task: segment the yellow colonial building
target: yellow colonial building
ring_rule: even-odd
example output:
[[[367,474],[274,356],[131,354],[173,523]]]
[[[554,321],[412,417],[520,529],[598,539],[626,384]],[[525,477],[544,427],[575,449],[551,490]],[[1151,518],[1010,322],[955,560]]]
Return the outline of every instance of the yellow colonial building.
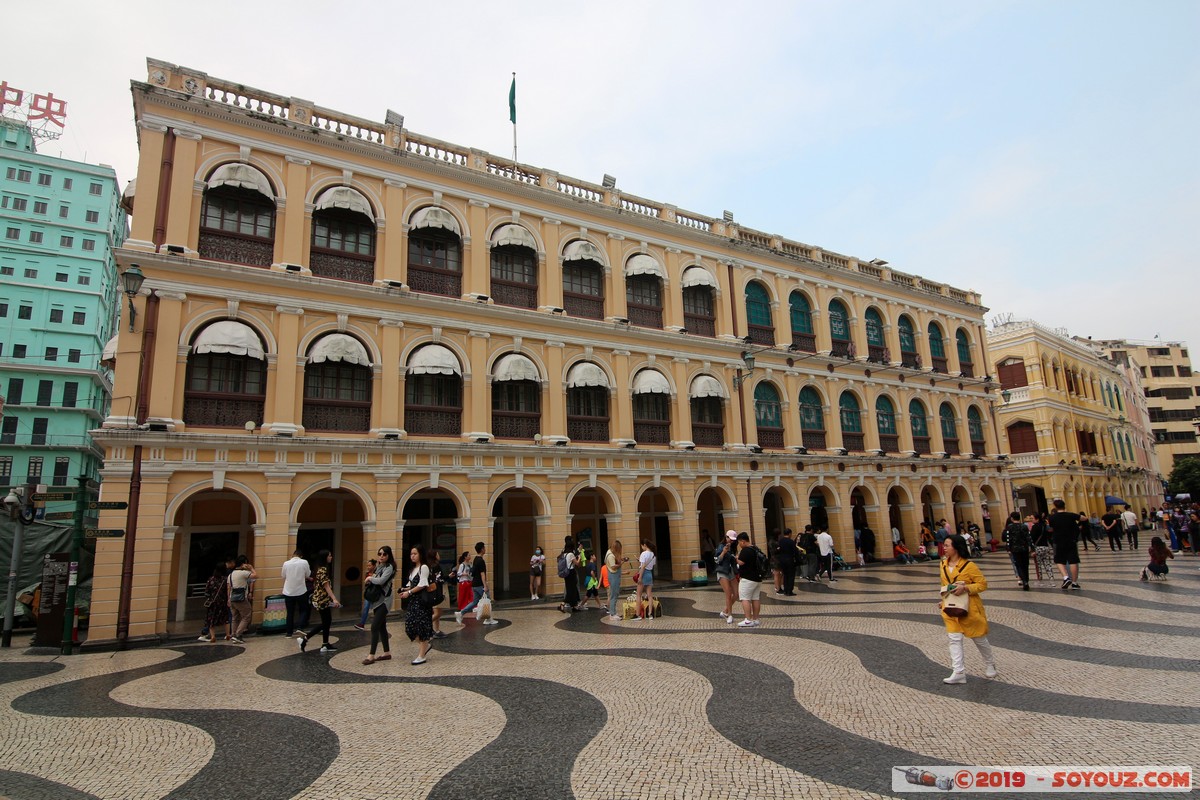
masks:
[[[841,551],[853,557],[853,528],[870,524],[884,544],[894,523],[914,547],[920,518],[997,519],[1007,494],[992,413],[994,392],[979,295],[870,262],[622,192],[611,179],[595,184],[412,133],[391,113],[382,124],[152,60],[147,81],[132,84],[140,151],[131,236],[119,255],[121,269],[146,276],[115,346],[114,411],[96,437],[105,449],[104,500],[131,499],[127,517],[113,511],[100,525],[128,529],[127,538],[98,541],[90,636],[94,640],[161,635],[203,614],[199,588],[224,555],[244,551],[260,570],[259,595],[280,590],[279,566],[296,547],[334,551],[336,589],[350,608],[360,597],[362,563],[379,546],[436,545],[447,562],[483,540],[498,594],[523,595],[534,545],[556,556],[567,533],[602,551],[616,538],[635,554],[639,538],[656,542],[662,578],[687,581],[709,538],[733,527],[762,539],[785,527],[828,524]]]
[[[989,349],[1001,387],[1001,403],[997,406],[1002,436],[1011,459],[1010,477],[1017,509],[1027,514],[1047,510],[1051,500],[1061,497],[1070,510],[1103,515],[1107,496],[1128,501],[1137,513],[1161,503],[1161,491],[1145,398],[1135,382],[1136,366],[1111,360],[1092,342],[1070,337],[1064,329],[1053,330],[1029,320],[1002,322],[988,332]]]

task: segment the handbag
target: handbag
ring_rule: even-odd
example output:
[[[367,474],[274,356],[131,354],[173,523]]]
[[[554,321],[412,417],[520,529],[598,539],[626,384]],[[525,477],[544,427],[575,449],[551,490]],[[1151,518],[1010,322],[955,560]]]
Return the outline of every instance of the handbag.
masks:
[[[968,591],[958,596],[949,590],[950,583],[948,574],[943,562],[942,567],[942,574],[947,583],[941,587],[941,610],[947,616],[953,618],[962,618],[967,616],[969,612],[969,604],[970,596]]]
[[[379,584],[369,582],[364,586],[363,593],[364,600],[370,603],[374,603],[382,599],[383,595],[383,587]]]

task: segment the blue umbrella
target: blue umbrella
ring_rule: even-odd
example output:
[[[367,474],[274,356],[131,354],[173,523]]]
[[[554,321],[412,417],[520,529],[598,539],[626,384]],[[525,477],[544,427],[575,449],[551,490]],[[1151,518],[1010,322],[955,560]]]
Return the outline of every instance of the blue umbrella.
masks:
[[[1110,495],[1104,497],[1105,504],[1110,506],[1117,505],[1127,505],[1126,501],[1118,497]]]

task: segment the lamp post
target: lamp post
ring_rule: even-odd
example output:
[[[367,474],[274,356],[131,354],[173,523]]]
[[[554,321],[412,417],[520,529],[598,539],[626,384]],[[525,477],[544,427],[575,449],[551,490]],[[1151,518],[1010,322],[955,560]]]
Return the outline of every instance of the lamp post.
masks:
[[[0,635],[0,647],[7,648],[11,646],[19,566],[23,548],[24,526],[33,519],[34,511],[30,499],[28,487],[13,487],[3,501],[4,506],[14,525],[14,534],[4,611],[3,631]]]

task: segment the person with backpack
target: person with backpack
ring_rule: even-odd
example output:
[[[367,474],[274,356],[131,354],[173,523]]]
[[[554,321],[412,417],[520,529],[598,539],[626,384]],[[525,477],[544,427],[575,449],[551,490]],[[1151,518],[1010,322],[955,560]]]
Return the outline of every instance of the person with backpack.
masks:
[[[792,537],[792,530],[787,528],[776,544],[776,562],[782,575],[782,589],[776,593],[794,597],[794,590],[799,549]]]
[[[572,614],[580,604],[579,587],[576,575],[576,566],[578,562],[572,536],[566,536],[564,542],[564,548],[557,558],[556,565],[558,576],[564,580],[565,592],[564,602],[559,604],[559,611]]]
[[[432,609],[432,618],[433,638],[438,639],[445,638],[449,635],[440,629],[441,608],[446,599],[445,587],[446,577],[441,565],[440,554],[436,549],[430,548],[425,553],[424,563],[430,568],[430,588],[428,601]]]
[[[1010,514],[1008,523],[1003,534],[1008,544],[1010,557],[1020,585],[1023,590],[1029,590],[1029,560],[1032,543],[1029,528],[1023,523],[1019,512],[1015,511]]]
[[[804,554],[804,577],[809,582],[815,582],[819,572],[819,546],[812,524],[806,525],[798,543],[800,551]]]
[[[456,622],[461,624],[465,615],[474,610],[482,598],[488,594],[486,562],[483,557],[486,550],[486,544],[481,541],[476,543],[475,548],[476,555],[471,565],[471,587],[474,599],[465,607],[455,613]]]
[[[767,574],[767,557],[759,548],[751,544],[748,533],[743,532],[738,535],[736,560],[739,579],[738,589],[739,597],[743,607],[744,619],[738,623],[738,627],[756,627],[761,624],[759,617],[761,602],[761,582]]]
[[[654,545],[648,540],[642,539],[641,544],[642,551],[639,557],[638,575],[636,583],[638,618],[647,618],[653,621],[654,615],[653,584],[653,571],[657,564],[656,551]],[[643,593],[645,597],[645,607],[642,603]]]

